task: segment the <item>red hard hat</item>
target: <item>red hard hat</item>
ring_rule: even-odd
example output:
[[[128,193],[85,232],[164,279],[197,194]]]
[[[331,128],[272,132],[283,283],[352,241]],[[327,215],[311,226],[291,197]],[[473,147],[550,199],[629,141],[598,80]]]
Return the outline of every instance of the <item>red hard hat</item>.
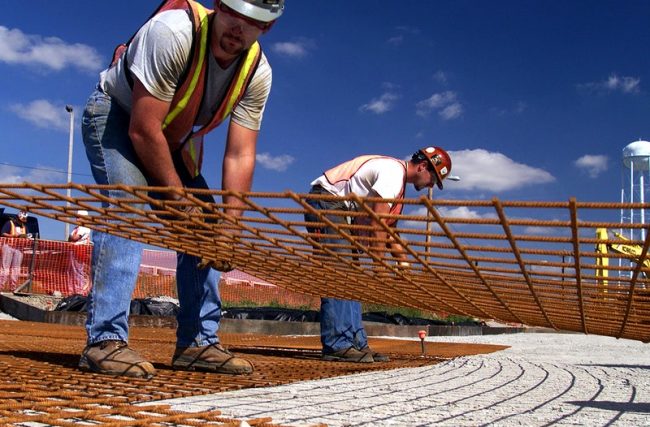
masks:
[[[448,153],[443,148],[430,146],[419,150],[419,152],[426,157],[433,169],[437,177],[437,185],[439,189],[443,189],[442,181],[450,174],[452,166],[451,159]]]

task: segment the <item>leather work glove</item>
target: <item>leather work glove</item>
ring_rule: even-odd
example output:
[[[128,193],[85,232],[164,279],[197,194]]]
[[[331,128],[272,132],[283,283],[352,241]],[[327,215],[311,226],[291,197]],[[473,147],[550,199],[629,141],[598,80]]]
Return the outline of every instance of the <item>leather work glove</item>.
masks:
[[[205,221],[202,216],[203,211],[200,206],[192,205],[186,205],[179,209],[182,212],[188,216],[188,221],[192,218],[196,218],[201,222]],[[192,224],[188,224],[188,228],[199,227],[193,223]],[[184,217],[180,219],[185,219]]]
[[[170,221],[190,221],[190,218],[196,217],[203,222],[202,211],[201,207],[194,205],[189,204],[175,208],[182,213],[179,214],[168,212],[158,214],[159,218]],[[190,224],[189,227],[195,226],[194,224]]]
[[[218,271],[223,272],[230,272],[235,268],[230,261],[222,260],[213,260],[203,259],[197,264],[197,268],[202,269],[209,268],[213,268]]]
[[[411,265],[409,262],[405,261],[398,261],[395,266],[397,269],[404,270],[410,270],[411,266]]]

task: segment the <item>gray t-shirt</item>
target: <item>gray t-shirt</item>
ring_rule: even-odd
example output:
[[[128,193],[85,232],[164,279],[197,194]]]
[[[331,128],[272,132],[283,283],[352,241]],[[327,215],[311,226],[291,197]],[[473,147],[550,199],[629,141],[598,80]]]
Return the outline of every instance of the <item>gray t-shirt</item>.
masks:
[[[188,62],[192,43],[192,25],[187,12],[180,10],[169,10],[156,15],[140,29],[130,44],[126,55],[130,71],[155,98],[171,103],[179,80]],[[260,130],[265,105],[270,91],[272,80],[272,70],[263,52],[259,64],[244,95],[232,111],[232,120],[238,124],[252,130]],[[211,53],[208,62],[208,75],[205,93],[199,114],[197,124],[202,125],[207,123],[219,107],[226,94],[230,82],[237,69],[238,60],[225,69],[221,68]],[[130,112],[132,101],[132,91],[127,80],[122,57],[115,66],[103,71],[100,75],[100,87],[108,94],[115,98],[126,111]]]

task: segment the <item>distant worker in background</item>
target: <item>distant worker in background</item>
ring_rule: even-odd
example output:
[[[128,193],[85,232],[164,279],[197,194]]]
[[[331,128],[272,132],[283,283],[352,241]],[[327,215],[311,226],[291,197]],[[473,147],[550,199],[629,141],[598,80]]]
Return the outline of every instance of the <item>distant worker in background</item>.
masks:
[[[23,252],[21,246],[18,241],[12,240],[5,240],[2,249],[2,272],[0,275],[0,285],[8,285],[11,290],[15,289],[18,284],[18,279],[20,274],[23,257]],[[2,226],[1,234],[4,237],[19,238],[31,238],[32,236],[28,231],[27,225],[28,213],[21,210],[15,218],[11,218]]]
[[[89,257],[91,241],[91,229],[82,225],[77,225],[71,232],[68,238],[68,242],[74,244],[74,247],[68,249],[69,267],[69,272],[68,276],[69,282],[68,293],[84,295],[89,291],[90,285],[90,277],[89,273],[90,261]],[[87,210],[78,210],[76,215],[85,216],[89,215]]]
[[[181,188],[209,188],[200,172],[203,154],[203,136],[230,117],[222,166],[222,189],[240,192],[250,191],[256,158],[256,143],[272,81],[271,68],[257,40],[270,29],[283,12],[285,0],[214,0],[214,11],[206,9],[197,2],[171,0],[143,25],[122,53],[118,49],[112,66],[101,73],[99,85],[89,99],[82,120],[82,135],[95,180],[98,184],[153,185]],[[154,366],[128,345],[128,320],[130,300],[136,284],[143,244],[104,233],[93,232],[93,286],[89,299],[86,327],[88,339],[79,363],[80,369],[109,374],[151,378],[155,373]],[[179,253],[176,278],[180,309],[177,319],[176,350],[172,358],[173,369],[193,370],[197,369],[229,374],[246,374],[254,371],[251,362],[233,355],[221,345],[217,334],[221,316],[221,301],[218,289],[220,273],[212,268],[199,268],[200,258]],[[223,196],[227,215],[240,216],[242,203],[235,196]],[[109,197],[125,197],[121,191],[106,192]],[[182,200],[174,192],[163,195],[170,200]],[[200,196],[205,202],[214,202],[211,196]],[[185,210],[190,214],[201,208],[191,207]]]
[[[91,231],[89,228],[82,225],[77,225],[71,232],[68,238],[68,242],[79,244],[91,244]],[[88,212],[84,210],[78,210],[77,215],[83,216],[87,216]]]
[[[386,199],[403,199],[407,183],[413,184],[417,191],[437,185],[440,190],[444,187],[442,181],[451,173],[451,159],[446,151],[438,147],[427,147],[417,151],[408,161],[385,156],[375,155],[360,156],[329,170],[312,182],[310,194],[327,194],[339,196],[354,194],[361,197],[380,197]],[[388,356],[373,351],[369,348],[367,336],[362,323],[362,311],[360,302],[331,298],[321,298],[320,318],[323,360],[365,363],[388,361]],[[370,220],[368,224],[374,227],[369,237],[376,239],[370,242],[369,250],[380,257],[388,250],[402,266],[408,265],[403,248],[396,242],[390,242],[388,233],[378,224]],[[306,201],[314,208],[320,210],[357,211],[356,206],[348,201],[332,201],[309,199]],[[330,245],[340,244],[348,247],[350,243],[330,227],[318,228],[307,226],[308,232],[332,236],[319,238],[319,242]],[[402,203],[374,203],[372,209],[377,214],[401,214]],[[339,215],[324,215],[332,222],[338,224],[350,223],[350,218]],[[305,221],[310,223],[321,222],[317,216],[308,212],[305,216]],[[395,227],[396,220],[380,219],[388,226]],[[330,247],[332,251],[345,251],[350,249]]]

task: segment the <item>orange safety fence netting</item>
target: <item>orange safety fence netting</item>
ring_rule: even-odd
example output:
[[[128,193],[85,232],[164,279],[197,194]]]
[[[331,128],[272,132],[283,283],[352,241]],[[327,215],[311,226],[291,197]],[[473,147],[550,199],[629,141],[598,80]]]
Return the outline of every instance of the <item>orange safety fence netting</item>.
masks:
[[[58,241],[29,239],[24,238],[0,237],[0,255],[2,262],[0,269],[0,291],[15,291],[25,284],[29,286],[29,292],[48,294],[60,293],[65,296],[75,294],[87,294],[91,286],[90,273],[90,264],[92,248],[91,244],[77,244]]]
[[[29,212],[212,260],[229,261],[242,271],[286,289],[315,296],[327,296],[395,306],[400,306],[603,335],[650,341],[650,282],[645,276],[650,270],[636,259],[646,260],[650,243],[647,224],[619,224],[621,209],[647,209],[650,205],[569,201],[551,202],[484,200],[454,200],[404,199],[404,214],[376,216],[371,205],[384,199],[284,193],[246,193],[170,188],[82,185],[24,184],[6,184],[0,190],[0,204]],[[613,228],[626,232],[642,231],[639,237],[625,242],[638,248],[638,255],[600,253],[595,246],[621,241],[596,239],[597,228]],[[236,218],[225,213],[223,203],[205,203],[198,196],[220,196],[227,194],[242,202],[243,215]],[[399,266],[391,255],[370,251],[368,241],[380,246],[392,241],[400,244],[410,264]],[[315,227],[332,227],[341,243],[324,241],[321,234],[306,232],[305,212],[315,218]],[[308,200],[344,200],[357,206],[357,210],[315,210]],[[152,199],[150,192],[176,192],[181,198],[177,202]],[[385,231],[387,238],[380,240],[367,237],[370,230]],[[201,212],[190,216],[182,211],[188,205],[201,208]],[[400,220],[395,228],[388,227],[382,220]],[[91,212],[88,217],[76,216],[78,208]],[[120,196],[107,198],[108,189]],[[65,195],[68,187],[74,192],[72,198]],[[333,223],[334,218],[352,219]]]
[[[310,309],[318,309],[320,305],[320,298],[279,287],[239,270],[233,271],[221,274],[219,288],[222,301],[230,305],[275,305],[283,307]],[[137,284],[133,298],[143,298],[155,296],[169,296],[177,299],[175,278],[176,262],[176,253],[171,251],[163,251],[144,249]]]
[[[91,287],[91,262],[92,244],[78,244],[59,241],[20,238],[0,237],[0,292],[17,291],[39,294],[59,294],[64,297],[77,294],[87,295]],[[221,274],[220,290],[223,301],[232,304],[253,304],[262,305],[275,304],[292,307],[318,308],[319,300],[315,297],[290,291],[276,286],[238,270]],[[176,252],[150,250],[144,249],[136,286],[132,298],[142,298],[162,296],[177,298],[175,277],[176,269]]]

